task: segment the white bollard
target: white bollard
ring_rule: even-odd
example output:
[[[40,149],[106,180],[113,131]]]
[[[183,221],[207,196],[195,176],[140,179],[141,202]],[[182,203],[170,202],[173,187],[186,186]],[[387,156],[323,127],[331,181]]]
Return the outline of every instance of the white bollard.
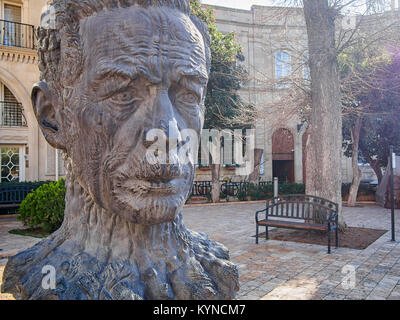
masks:
[[[274,177],[274,197],[278,197],[279,193],[279,191],[278,193],[279,189],[278,178],[276,177]]]

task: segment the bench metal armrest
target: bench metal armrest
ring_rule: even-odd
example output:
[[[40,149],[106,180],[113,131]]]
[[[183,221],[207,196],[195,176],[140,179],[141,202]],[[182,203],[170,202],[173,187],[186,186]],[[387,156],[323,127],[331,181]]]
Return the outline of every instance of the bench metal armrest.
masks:
[[[265,209],[257,211],[256,212],[256,222],[258,222],[258,217],[259,213],[265,212],[267,209],[266,207]]]
[[[330,223],[335,221],[336,222],[337,222],[338,214],[338,212],[334,212],[328,219],[329,224]]]

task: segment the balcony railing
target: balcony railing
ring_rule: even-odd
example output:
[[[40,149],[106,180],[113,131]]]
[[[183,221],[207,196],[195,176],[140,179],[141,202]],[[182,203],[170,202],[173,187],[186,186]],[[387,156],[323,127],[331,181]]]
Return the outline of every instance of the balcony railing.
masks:
[[[27,125],[26,119],[23,112],[23,108],[21,103],[4,101],[0,103],[0,108],[1,112],[0,117],[0,126],[7,127],[26,127]]]
[[[32,49],[36,49],[37,42],[35,32],[35,27],[32,25],[9,21],[0,19],[0,45],[16,47]]]

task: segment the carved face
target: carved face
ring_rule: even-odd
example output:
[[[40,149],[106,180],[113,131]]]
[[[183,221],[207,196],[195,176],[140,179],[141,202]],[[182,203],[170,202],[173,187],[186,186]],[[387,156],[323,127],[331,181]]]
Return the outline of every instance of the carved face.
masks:
[[[180,148],[188,141],[180,133],[185,129],[192,129],[199,135],[203,124],[205,87],[207,79],[206,60],[203,37],[187,16],[177,11],[164,8],[147,9],[132,7],[103,11],[82,21],[80,28],[81,41],[83,45],[83,69],[80,77],[74,86],[64,108],[70,110],[70,115],[64,115],[66,150],[72,161],[74,174],[98,205],[132,222],[142,224],[156,224],[173,220],[181,209],[191,188],[194,175],[194,165],[177,158],[164,164],[151,165],[146,158],[146,153],[152,142],[146,141],[146,134],[149,130],[158,129],[165,131],[167,143],[169,133],[173,132]]]

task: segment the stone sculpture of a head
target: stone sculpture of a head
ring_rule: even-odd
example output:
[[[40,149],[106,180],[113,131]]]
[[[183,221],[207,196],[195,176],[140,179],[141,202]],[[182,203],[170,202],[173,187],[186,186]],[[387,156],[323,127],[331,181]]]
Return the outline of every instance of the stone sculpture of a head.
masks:
[[[183,224],[181,210],[191,189],[195,171],[193,157],[185,160],[170,150],[183,148],[190,140],[181,133],[188,128],[200,136],[204,118],[204,103],[210,65],[210,42],[206,26],[191,13],[188,0],[53,0],[50,6],[50,24],[38,29],[41,80],[32,90],[32,103],[40,128],[49,144],[65,152],[67,166],[67,187],[65,217],[61,228],[37,245],[9,259],[4,274],[3,292],[10,292],[21,299],[232,299],[238,289],[238,270],[229,260],[228,250],[220,244],[209,240],[206,235],[187,230]],[[169,146],[166,150],[157,150],[157,156],[164,152],[164,162],[151,163],[146,155],[149,148],[161,138],[149,140],[147,134],[151,129],[166,133],[162,137]],[[42,287],[43,268],[50,266],[56,272],[55,287],[50,289]]]
[[[178,147],[185,142],[179,132],[190,128],[199,134],[203,123],[204,103],[210,60],[208,35],[202,22],[192,15],[187,0],[151,0],[81,0],[76,1],[55,1],[56,30],[40,29],[40,68],[43,81],[33,89],[33,103],[40,126],[47,140],[52,146],[65,151],[72,161],[73,174],[98,205],[135,223],[154,224],[173,220],[184,203],[192,184],[194,172],[194,163],[180,163],[181,159],[167,159],[166,163],[149,164],[146,158],[146,151],[150,143],[146,139],[146,133],[153,129],[165,130],[166,138],[175,133]]]

